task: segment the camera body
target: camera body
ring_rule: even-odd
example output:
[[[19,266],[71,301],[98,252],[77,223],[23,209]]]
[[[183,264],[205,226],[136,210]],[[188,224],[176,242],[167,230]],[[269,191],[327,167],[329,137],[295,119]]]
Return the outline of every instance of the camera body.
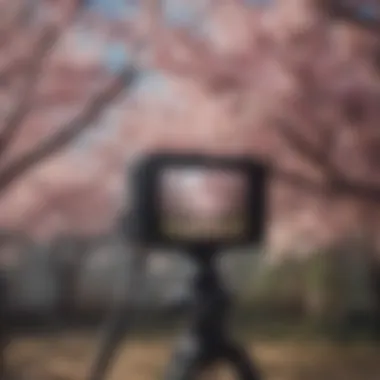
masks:
[[[268,169],[265,165],[245,157],[232,157],[187,153],[153,153],[142,158],[133,169],[131,177],[132,203],[130,226],[131,239],[136,242],[153,247],[168,249],[172,248],[193,251],[202,249],[217,250],[261,242],[264,238],[266,206],[266,188]]]

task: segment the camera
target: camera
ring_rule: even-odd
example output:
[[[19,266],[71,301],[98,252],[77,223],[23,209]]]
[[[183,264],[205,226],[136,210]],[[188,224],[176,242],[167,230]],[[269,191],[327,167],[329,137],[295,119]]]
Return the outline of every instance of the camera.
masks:
[[[216,250],[261,242],[264,237],[266,209],[266,188],[268,169],[264,164],[246,157],[238,156],[233,157],[186,153],[157,152],[146,156],[139,160],[132,170],[131,182],[132,192],[132,226],[132,239],[140,243],[160,248],[170,248],[194,251],[201,247]]]

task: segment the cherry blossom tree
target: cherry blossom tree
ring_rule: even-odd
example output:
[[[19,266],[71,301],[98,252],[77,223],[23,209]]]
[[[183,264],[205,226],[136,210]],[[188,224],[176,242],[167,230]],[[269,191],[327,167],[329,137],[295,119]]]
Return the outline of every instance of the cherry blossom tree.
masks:
[[[285,215],[294,203],[285,196],[288,192],[304,194],[310,207],[318,197],[340,200],[336,204],[354,201],[361,204],[353,214],[366,220],[367,225],[374,225],[378,219],[374,206],[379,200],[378,155],[377,115],[379,46],[376,31],[354,4],[346,8],[333,1],[290,0],[259,7],[240,1],[172,1],[169,16],[164,1],[140,1],[141,15],[132,22],[121,18],[108,23],[101,15],[89,12],[80,1],[19,1],[2,1],[0,85],[1,106],[0,139],[0,205],[3,220],[12,225],[33,225],[34,215],[46,213],[44,225],[53,225],[66,218],[84,226],[90,220],[111,219],[121,204],[125,159],[150,149],[174,148],[257,155],[271,163],[275,172],[276,215]],[[117,75],[106,70],[101,62],[102,47],[115,37],[126,46],[145,39],[149,66],[164,75],[169,96],[162,91],[154,100],[148,91],[129,108],[121,100],[118,111],[122,127],[116,135],[99,125],[101,115],[109,115],[117,95],[123,96],[137,74],[129,65]],[[91,154],[97,165],[87,165],[76,156],[64,155],[73,143],[80,145],[87,130],[102,141]],[[89,188],[99,188],[92,198],[104,205],[96,217],[82,220],[84,200]],[[96,28],[95,45],[87,39],[84,28]],[[183,26],[184,14],[182,8],[195,17]],[[33,209],[33,205],[41,205],[42,198],[55,200]],[[339,215],[347,215],[348,211],[343,204]],[[68,206],[73,198],[78,207]],[[55,204],[53,213],[46,204]],[[66,199],[60,207],[58,199]],[[71,194],[83,194],[77,199]],[[82,45],[74,42],[82,38]],[[107,141],[107,134],[114,136]]]
[[[86,64],[85,56],[76,58],[74,53],[67,49],[75,35],[75,29],[84,13],[82,1],[34,1],[17,0],[13,2],[1,1],[1,53],[2,61],[0,67],[1,98],[0,147],[0,192],[3,194],[11,184],[46,158],[64,149],[85,130],[91,127],[101,114],[114,99],[131,84],[136,75],[136,69],[128,65],[121,69],[117,75],[111,75],[90,62]],[[65,113],[67,117],[59,117]]]
[[[43,213],[40,206],[43,196],[33,198],[36,194],[27,190],[21,195],[22,187],[14,186],[17,182],[25,180],[32,171],[63,152],[84,132],[96,126],[96,122],[120,94],[124,94],[129,89],[137,75],[137,68],[132,64],[119,64],[116,72],[111,72],[104,66],[96,49],[84,48],[75,43],[91,17],[85,7],[85,2],[80,0],[19,0],[11,1],[1,0],[0,5],[0,177],[0,198],[6,202],[1,202],[1,215],[7,214],[7,200],[14,198],[15,205],[32,200],[36,218]],[[1,352],[6,344],[3,338],[3,320],[1,320]],[[13,209],[9,209],[9,216],[17,210]],[[54,195],[45,193],[48,199]],[[24,181],[23,186],[28,185],[28,181]],[[2,301],[1,309],[6,309]],[[5,369],[1,366],[2,376]],[[106,36],[103,43],[107,44]],[[103,26],[98,22],[98,28]],[[36,219],[29,222],[36,223]],[[53,207],[50,199],[49,205]]]

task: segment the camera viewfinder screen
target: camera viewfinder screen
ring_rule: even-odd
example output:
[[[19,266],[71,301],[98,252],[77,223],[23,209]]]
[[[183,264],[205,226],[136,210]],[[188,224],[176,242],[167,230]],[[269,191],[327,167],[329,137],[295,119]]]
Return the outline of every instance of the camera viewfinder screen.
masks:
[[[242,172],[233,170],[189,167],[185,168],[172,168],[165,169],[161,174],[159,184],[159,195],[160,227],[162,232],[171,239],[202,240],[231,240],[244,238],[247,233],[247,198],[249,193],[247,176]]]

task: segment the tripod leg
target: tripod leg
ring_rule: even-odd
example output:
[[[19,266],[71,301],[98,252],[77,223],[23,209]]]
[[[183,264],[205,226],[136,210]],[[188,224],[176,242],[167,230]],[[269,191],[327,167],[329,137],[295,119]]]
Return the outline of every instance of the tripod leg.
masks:
[[[111,315],[107,324],[106,325],[104,335],[101,341],[100,346],[89,375],[88,380],[104,380],[106,373],[116,356],[116,354],[127,333],[127,329],[129,326],[130,322],[128,317],[130,317],[124,308],[121,308],[114,311]]]
[[[224,357],[235,367],[238,377],[242,380],[260,380],[261,376],[259,371],[257,367],[254,363],[249,357],[248,353],[242,348],[235,344],[228,344],[226,348],[225,347],[225,352]]]
[[[197,376],[203,368],[206,361],[202,350],[198,341],[192,337],[184,337],[180,343],[173,356],[167,372],[163,380],[195,380]]]
[[[117,351],[129,331],[133,326],[134,321],[138,318],[136,311],[129,303],[133,304],[133,300],[128,300],[125,294],[121,294],[121,301],[116,303],[111,311],[108,319],[106,323],[104,334],[100,343],[99,351],[96,356],[87,380],[103,380],[107,372],[116,356]],[[129,267],[129,280],[127,284],[122,286],[122,289],[127,291],[127,293],[136,296],[136,289],[142,289],[144,282],[144,274],[146,266],[146,262],[147,256],[144,250],[135,247],[136,253],[131,257],[132,261],[121,267],[124,270]]]

